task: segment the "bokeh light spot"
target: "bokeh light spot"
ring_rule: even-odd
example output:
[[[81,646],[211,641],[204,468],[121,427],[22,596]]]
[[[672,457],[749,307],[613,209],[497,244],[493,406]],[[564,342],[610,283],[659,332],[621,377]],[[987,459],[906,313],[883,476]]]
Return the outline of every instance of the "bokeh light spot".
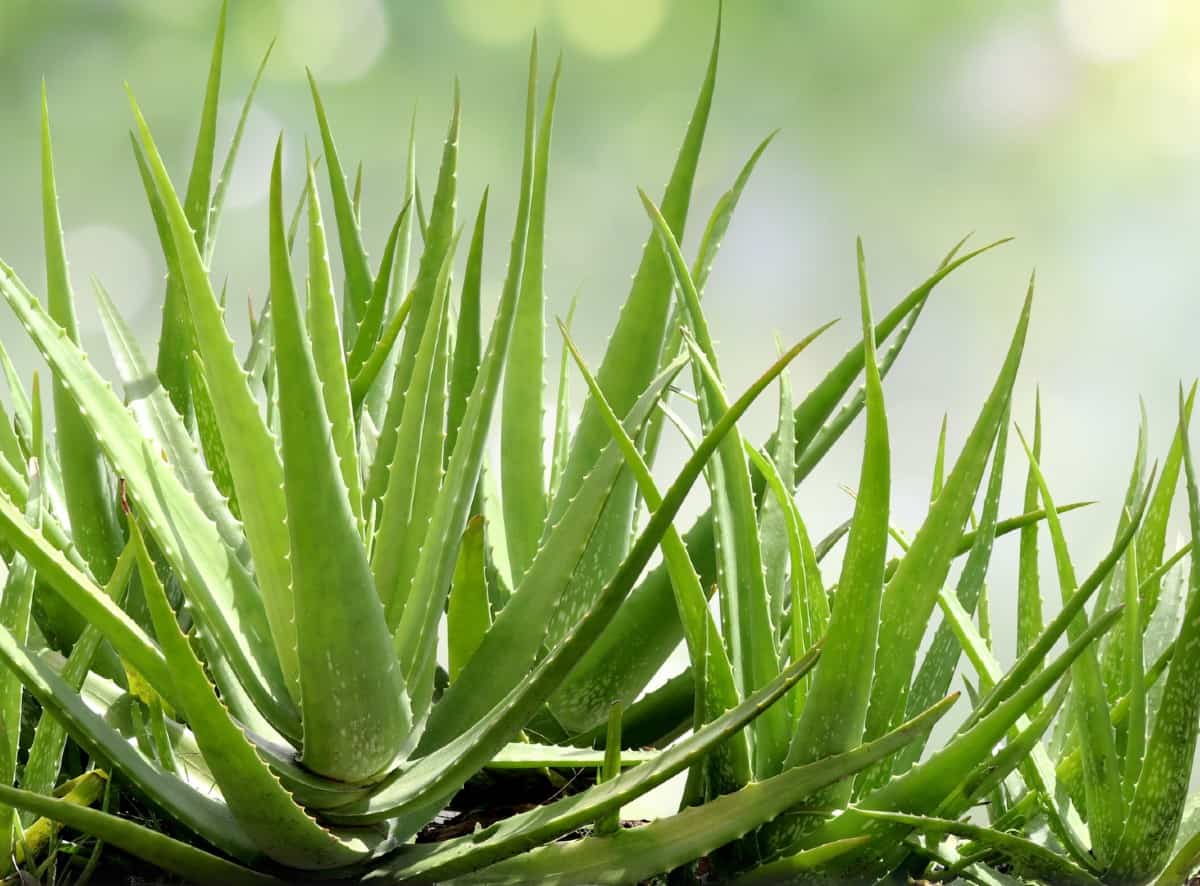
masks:
[[[564,32],[571,43],[589,54],[602,57],[614,57],[630,54],[642,48],[657,35],[665,20],[668,9],[668,0],[555,0],[555,8]]]
[[[529,38],[533,30],[539,26],[545,14],[546,0],[446,0],[445,7],[452,23],[463,34],[474,41],[489,45],[500,46],[523,41]]]
[[[334,4],[318,0],[293,0],[284,5],[280,33],[280,47],[286,59],[284,65],[290,72],[308,66],[318,79],[329,82],[344,82],[357,79],[364,75],[380,57],[388,42],[389,30],[387,18],[380,0],[347,0]]]
[[[1090,61],[1101,62],[1117,62],[1135,59],[1154,46],[1165,33],[1168,17],[1168,1],[1162,0],[1059,0],[1059,17],[1067,40],[1073,51]]]

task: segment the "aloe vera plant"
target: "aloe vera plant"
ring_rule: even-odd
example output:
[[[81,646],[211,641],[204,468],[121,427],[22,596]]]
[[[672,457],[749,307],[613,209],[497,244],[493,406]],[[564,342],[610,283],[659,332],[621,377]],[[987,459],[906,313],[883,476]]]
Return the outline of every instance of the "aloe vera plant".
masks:
[[[939,282],[984,251],[957,244],[930,276],[875,322],[863,244],[857,252],[860,341],[798,402],[785,370],[829,324],[785,349],[740,396],[729,394],[702,302],[710,269],[769,136],[713,208],[690,264],[681,246],[717,76],[720,23],[697,102],[661,202],[640,191],[650,230],[641,262],[601,365],[594,373],[563,322],[552,422],[545,421],[547,200],[559,65],[539,110],[538,45],[532,47],[511,248],[499,302],[486,337],[480,319],[488,191],[472,221],[458,217],[462,103],[457,92],[429,205],[416,185],[415,138],[408,140],[409,179],[377,264],[369,261],[358,206],[364,184],[350,186],[317,81],[310,77],[320,156],[306,155],[304,187],[289,218],[280,138],[270,176],[264,275],[270,288],[243,353],[232,337],[208,269],[242,126],[214,179],[226,12],[222,6],[191,171],[181,197],[133,97],[133,150],[168,273],[157,356],[149,360],[99,280],[94,293],[124,396],[96,371],[79,345],[55,182],[47,101],[43,100],[43,213],[48,272],[43,299],[0,262],[0,292],[49,368],[55,430],[48,434],[39,384],[28,392],[0,347],[12,414],[0,420],[0,542],[8,574],[0,604],[1,864],[34,860],[62,825],[201,883],[352,882],[622,883],[708,872],[749,882],[877,881],[893,875],[1003,883],[1004,871],[1045,883],[1181,882],[1200,862],[1185,791],[1196,746],[1197,566],[1179,595],[1162,588],[1191,550],[1166,555],[1167,519],[1182,476],[1196,544],[1200,511],[1186,424],[1193,398],[1180,396],[1180,427],[1160,473],[1148,472],[1144,428],[1117,535],[1104,559],[1080,581],[1057,506],[1039,464],[1043,444],[1037,411],[1022,514],[1000,519],[1014,390],[1034,300],[1032,281],[999,373],[956,459],[947,459],[943,430],[930,509],[911,540],[890,522],[892,460],[884,381]],[[428,841],[462,789],[515,768],[549,782],[559,770],[599,770],[596,780],[471,832]],[[866,435],[853,515],[827,539],[810,538],[796,490],[848,427],[865,413]],[[989,566],[997,537],[1019,531],[1018,650],[1006,669],[990,637]],[[687,777],[679,812],[636,827],[620,827],[620,808],[680,773]],[[779,387],[778,429],[761,448],[742,436],[738,419],[774,383]],[[1042,522],[1052,542],[1062,606],[1045,612],[1036,552]],[[125,816],[107,788],[113,782],[175,823],[167,835]],[[661,437],[678,431],[692,453],[665,488],[653,465]],[[953,706],[958,671],[965,671],[971,704],[949,740],[930,748],[930,730]],[[703,476],[709,508],[688,532],[675,526],[684,499]],[[650,680],[681,642],[690,666],[658,689]],[[588,392],[573,429],[566,385],[573,366]],[[23,695],[42,708],[27,747],[20,740]],[[666,402],[690,378],[695,416]],[[334,230],[328,233],[317,163],[324,165]],[[453,279],[466,226],[470,226],[461,288]],[[328,257],[331,237],[340,247],[340,280]],[[496,465],[484,454],[493,433],[502,444]],[[844,536],[837,568],[824,562]]]

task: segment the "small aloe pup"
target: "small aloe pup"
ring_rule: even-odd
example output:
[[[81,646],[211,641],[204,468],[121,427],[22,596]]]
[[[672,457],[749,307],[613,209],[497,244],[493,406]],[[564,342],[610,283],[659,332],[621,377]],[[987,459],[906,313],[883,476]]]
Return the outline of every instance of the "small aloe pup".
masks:
[[[4,861],[29,857],[50,822],[60,823],[197,882],[420,881],[479,878],[501,882],[635,880],[679,868],[740,839],[807,797],[824,794],[925,736],[950,705],[943,699],[871,736],[815,744],[784,768],[790,718],[779,713],[820,658],[820,631],[805,626],[771,660],[746,658],[771,616],[728,633],[738,671],[730,672],[692,560],[705,545],[679,536],[672,524],[688,492],[706,470],[720,508],[753,506],[765,456],[745,449],[736,422],[824,327],[786,350],[738,398],[725,395],[694,282],[677,252],[713,94],[719,37],[661,208],[644,196],[654,229],[603,365],[594,378],[577,354],[591,392],[578,427],[568,427],[564,352],[551,461],[542,460],[541,380],[546,356],[542,267],[557,69],[537,115],[537,46],[532,53],[516,214],[507,274],[489,336],[479,326],[486,195],[473,228],[457,307],[450,286],[461,228],[457,217],[460,107],[457,96],[427,217],[411,177],[377,268],[369,265],[359,222],[360,185],[350,188],[315,81],[311,86],[345,283],[337,293],[313,159],[296,212],[285,216],[281,140],[271,172],[267,215],[269,300],[254,321],[248,353],[238,354],[208,269],[251,90],[221,174],[213,176],[226,14],[222,8],[192,170],[180,195],[135,101],[133,150],[168,272],[157,361],[149,361],[98,280],[94,295],[125,394],[121,397],[80,350],[54,181],[48,110],[43,103],[43,194],[48,275],[44,300],[0,262],[0,293],[50,368],[57,431],[48,441],[36,384],[31,398],[3,356],[13,413],[0,421],[0,539],[8,576],[0,609],[1,828]],[[597,784],[459,839],[418,845],[413,840],[484,769],[600,768]],[[909,327],[935,284],[966,259],[956,258],[874,328],[863,297],[864,339],[799,407],[786,446],[816,462],[863,406],[854,402],[814,437],[866,364],[877,422],[875,339]],[[759,783],[729,778],[699,792],[714,802],[630,831],[613,831],[622,805],[687,770],[724,778],[752,727]],[[702,431],[686,464],[661,494],[648,474],[668,392],[686,365],[703,394]],[[698,661],[709,643],[717,691],[653,693],[627,709],[685,631]],[[105,780],[100,764],[195,840],[171,837],[93,805]],[[705,276],[760,149],[711,216],[698,265]],[[43,709],[23,768],[16,767],[22,694]],[[494,430],[506,441],[499,471],[484,470],[485,443]],[[67,737],[92,760],[86,773],[62,770]],[[646,566],[661,547],[672,570],[665,585]],[[755,552],[755,540],[725,523],[740,557]],[[638,750],[678,732],[681,719],[696,728],[667,748]],[[409,279],[414,226],[425,246]],[[438,635],[446,628],[449,667],[438,666]],[[292,248],[303,226],[307,248],[297,263]],[[756,580],[737,591],[753,609]],[[635,527],[639,500],[650,514]]]

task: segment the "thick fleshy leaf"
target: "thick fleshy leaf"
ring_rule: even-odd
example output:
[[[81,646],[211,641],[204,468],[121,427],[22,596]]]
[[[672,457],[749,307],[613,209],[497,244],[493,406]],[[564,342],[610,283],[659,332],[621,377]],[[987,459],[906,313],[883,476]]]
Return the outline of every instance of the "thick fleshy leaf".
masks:
[[[255,573],[277,659],[276,667],[282,671],[289,693],[298,693],[298,669],[290,587],[289,546],[281,460],[239,361],[197,245],[144,117],[131,98],[144,149],[171,232],[196,338],[238,496],[246,534],[254,559]],[[141,510],[157,537],[159,523],[142,502]]]
[[[518,298],[512,344],[504,378],[500,419],[501,449],[500,462],[501,500],[504,511],[509,560],[514,581],[518,582],[532,563],[542,537],[547,513],[548,472],[545,461],[544,406],[545,343],[544,288],[547,189],[554,114],[562,61],[554,70],[539,127],[529,225],[520,294]]]
[[[281,174],[281,143],[277,145],[271,180],[270,232],[272,309],[278,366],[283,468],[287,505],[287,528],[291,537],[291,571],[299,665],[303,735],[302,760],[310,769],[327,777],[350,782],[367,780],[392,764],[411,726],[407,698],[346,486],[343,479],[317,372],[290,271],[283,221]]]
[[[485,190],[478,209],[468,252],[458,312],[458,321],[454,338],[454,348],[450,375],[446,425],[447,429],[446,451],[448,456],[453,450],[468,398],[478,372],[482,346],[481,319],[482,264],[489,190]]]
[[[877,644],[883,640],[877,635],[887,549],[890,488],[890,446],[881,383],[877,365],[864,256],[860,240],[858,248],[858,268],[866,369],[867,433],[855,512],[825,642],[827,654],[815,671],[806,702],[795,728],[786,763],[789,768],[814,762],[832,754],[843,753],[861,742],[867,715]],[[811,802],[818,806],[842,806],[849,799],[851,784],[840,784]]]
[[[671,270],[653,230],[646,242],[628,299],[624,303],[596,377],[616,414],[626,414],[659,365],[673,303]],[[608,701],[621,696],[628,704],[646,683],[639,676],[630,687],[623,673],[628,663],[615,670],[611,664],[620,657],[605,654],[591,659],[573,675],[552,703],[555,714],[570,730],[585,731],[606,719]],[[663,215],[677,239],[683,238],[697,167],[712,104],[720,47],[721,25],[718,21],[705,76],[660,206]],[[591,595],[602,586],[628,547],[636,500],[634,479],[630,476],[614,494],[603,525],[590,546],[578,579]],[[594,464],[609,438],[596,403],[585,401],[563,474],[550,509],[551,521],[558,518]],[[665,651],[651,653],[657,660],[647,680],[682,638],[670,583],[664,571],[655,604],[672,629]],[[635,624],[620,628],[620,647],[627,650],[646,639],[644,626],[661,622],[639,618]]]
[[[1124,831],[1105,877],[1113,881],[1143,881],[1158,872],[1171,857],[1187,794],[1196,748],[1200,701],[1196,688],[1200,675],[1200,561],[1193,556],[1187,608],[1148,743]],[[1189,505],[1189,519],[1193,548],[1200,540],[1200,496],[1187,428],[1190,408],[1181,390],[1179,432]]]
[[[484,521],[482,515],[477,515],[469,522],[460,547],[448,604],[447,618],[448,673],[451,682],[455,681],[478,648],[491,625],[491,611],[486,588]]]
[[[137,546],[139,574],[159,642],[168,661],[177,698],[200,750],[231,812],[262,852],[281,864],[299,868],[318,869],[340,866],[364,857],[372,848],[360,839],[345,843],[323,829],[290,797],[223,706],[176,619],[136,525],[132,528]],[[277,308],[285,299],[277,299]]]
[[[62,487],[74,541],[98,581],[107,581],[123,545],[123,537],[118,518],[115,491],[102,451],[90,426],[61,380],[54,378],[55,441],[63,480]],[[41,129],[43,222],[47,272],[47,310],[51,318],[63,328],[70,339],[78,345],[79,337],[56,190],[48,108],[43,83]]]

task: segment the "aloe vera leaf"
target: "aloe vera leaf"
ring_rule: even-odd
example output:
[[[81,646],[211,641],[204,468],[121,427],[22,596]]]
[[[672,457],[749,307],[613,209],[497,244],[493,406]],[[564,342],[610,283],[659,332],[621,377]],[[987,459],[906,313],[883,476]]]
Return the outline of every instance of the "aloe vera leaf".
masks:
[[[235,886],[278,886],[282,881],[266,874],[260,873],[116,815],[60,799],[0,784],[0,801],[60,823],[96,838],[170,873],[203,882],[219,882]]]
[[[185,358],[191,401],[192,419],[203,455],[203,462],[211,472],[212,481],[220,498],[228,502],[232,513],[239,519],[241,514],[229,459],[221,434],[211,391],[204,373],[203,360],[198,352],[194,351]]]
[[[376,389],[376,383],[386,370],[394,355],[394,344],[406,322],[412,305],[413,293],[409,293],[382,331],[379,341],[366,360],[360,371],[351,381],[351,391],[352,401],[356,409],[365,402],[365,398]]]
[[[507,744],[487,765],[489,769],[502,770],[553,768],[596,768],[604,765],[607,749],[580,748],[522,742]],[[663,752],[621,749],[620,766],[623,770],[653,761]],[[616,747],[623,747],[619,741]]]
[[[569,453],[571,431],[570,422],[570,391],[568,375],[568,347],[564,344],[561,354],[558,378],[554,425],[554,433],[551,452],[549,495],[552,500],[556,493]],[[578,303],[578,292],[571,302],[563,328],[569,333]]]
[[[411,725],[404,685],[391,646],[390,637],[342,474],[314,362],[291,275],[283,225],[280,142],[271,176],[271,278],[282,434],[283,475],[291,543],[292,588],[298,649],[303,737],[302,759],[306,766],[327,777],[350,782],[366,780],[391,764]],[[339,588],[335,601],[328,596],[331,587]]]
[[[365,490],[368,501],[376,503],[381,501],[388,486],[389,476],[396,453],[396,442],[405,409],[408,389],[412,383],[419,351],[427,339],[430,324],[436,329],[441,323],[441,316],[434,311],[436,301],[440,304],[442,272],[451,261],[458,234],[455,230],[457,165],[461,108],[456,85],[455,101],[439,174],[439,184],[434,207],[436,236],[432,234],[422,255],[411,297],[412,301],[407,321],[408,330],[401,343],[393,374],[391,391],[380,429],[380,438],[374,460],[369,469]]]
[[[240,522],[235,518],[181,418],[142,352],[128,324],[120,314],[106,290],[97,282],[95,289],[98,311],[125,394],[128,405],[143,434],[161,448],[181,481],[207,515],[216,525],[227,547],[236,552],[243,564],[250,566],[250,554]]]
[[[363,523],[363,494],[359,468],[354,416],[348,380],[349,368],[339,332],[335,296],[315,176],[311,164],[306,164],[309,224],[308,229],[308,244],[309,248],[307,322],[313,365],[321,393],[343,484],[347,493],[350,510],[359,526]],[[290,246],[282,254],[280,260],[286,262]],[[273,328],[278,311],[272,314]],[[276,351],[278,356],[278,333]]]
[[[334,867],[358,860],[370,851],[361,841],[343,842],[324,830],[290,797],[223,706],[174,615],[136,525],[132,529],[137,546],[139,572],[158,640],[169,663],[175,691],[199,748],[218,785],[230,811],[262,852],[276,861],[293,867],[316,869]],[[278,285],[275,280],[277,314],[286,314]]]
[[[996,382],[946,482],[941,496],[931,507],[910,548],[884,589],[880,618],[879,647],[876,657],[877,669],[872,687],[865,735],[877,735],[903,711],[917,652],[939,591],[943,585],[953,557],[953,542],[963,530],[1001,422],[1005,420],[1024,344],[1032,302],[1032,279],[1010,347]]]
[[[289,694],[298,693],[298,661],[290,584],[288,532],[281,460],[239,362],[189,225],[141,111],[130,97],[141,139],[171,230],[195,334],[233,476],[246,534],[255,561],[255,572],[269,629],[261,635],[273,639],[275,655]],[[157,538],[161,521],[141,501],[140,506]],[[182,534],[191,544],[192,535]]]
[[[864,257],[859,240],[858,265],[861,310],[865,347],[867,414],[867,432],[859,490],[845,558],[825,642],[828,655],[816,669],[785,763],[789,767],[811,763],[828,755],[845,752],[861,741],[866,722],[877,645],[883,641],[877,634],[884,583],[890,489],[890,449],[881,383],[877,366]],[[846,781],[812,801],[817,805],[845,805],[852,785]]]
[[[1193,557],[1190,578],[1189,599],[1153,727],[1149,738],[1126,824],[1105,876],[1115,881],[1144,881],[1164,867],[1170,860],[1186,799],[1197,739],[1197,721],[1200,717],[1200,698],[1194,690],[1200,675],[1200,655],[1197,651],[1200,638],[1200,563]],[[1187,431],[1190,415],[1191,395],[1186,403],[1181,389],[1178,439],[1181,448],[1189,506],[1189,521],[1193,546],[1200,540],[1200,495],[1197,491],[1195,470]]]
[[[121,655],[154,685],[169,688],[169,674],[164,660],[144,631],[99,588],[95,586],[90,577],[50,544],[42,534],[25,520],[20,510],[0,495],[0,534],[35,570],[40,580],[56,592],[90,624],[96,624]]]
[[[357,328],[371,295],[372,279],[359,225],[323,103],[319,94],[315,79],[309,70],[308,78],[325,157],[341,255],[346,279],[346,290],[343,302],[343,331],[348,336]]]
[[[702,674],[701,680],[694,680],[694,727],[699,728],[738,704],[739,700],[732,669],[703,592],[682,540],[671,525],[664,534],[661,546],[672,580],[686,641],[693,674]],[[648,466],[633,441],[607,402],[597,380],[587,366],[564,326],[560,324],[565,344],[585,379],[590,393],[596,400],[627,465],[634,473],[642,496],[651,512],[661,507],[662,498]],[[748,744],[742,735],[725,743],[706,757],[695,778],[704,778],[705,796],[710,797],[730,792],[749,784],[752,774]]]
[[[457,190],[457,174],[461,112],[459,87],[456,80],[452,114],[443,150],[424,249],[421,256],[413,289],[413,304],[409,320],[412,334],[405,336],[398,355],[393,379],[392,402],[397,398],[396,387],[402,399],[411,378],[421,337],[428,322],[433,322],[432,307],[437,296],[436,289],[438,277],[456,232]],[[386,417],[382,426],[385,430],[389,424]]]
[[[400,835],[415,833],[470,775],[485,763],[533,714],[560,685],[564,677],[609,623],[655,550],[695,482],[722,439],[753,402],[798,353],[812,341],[812,335],[791,348],[762,375],[724,413],[684,465],[664,497],[663,505],[652,515],[617,572],[563,641],[550,650],[503,700],[474,721],[467,731],[413,762],[403,774],[360,807],[336,811],[333,820],[359,823],[399,816],[397,828]],[[517,593],[503,613],[520,597]],[[444,698],[436,710],[446,706]]]
[[[275,39],[272,39],[263,54],[242,104],[230,143],[214,186],[208,217],[204,240],[204,252],[206,264],[210,263],[216,242],[219,226],[223,213],[227,191],[230,184],[244,133],[246,123],[265,69],[275,46]]]
[[[990,562],[995,536],[1007,446],[1007,415],[1001,423],[993,453],[991,470],[982,508],[980,521],[972,548],[957,584],[956,597],[969,617],[980,599]],[[908,715],[923,709],[947,692],[957,669],[962,648],[951,625],[944,622],[938,629],[914,679],[907,702]],[[896,756],[892,771],[902,771],[915,763],[923,749],[919,741]]]
[[[52,386],[56,425],[55,437],[63,479],[63,492],[75,542],[94,576],[103,581],[110,575],[124,541],[116,510],[114,489],[103,454],[89,425],[61,381],[56,377]],[[79,338],[73,294],[68,271],[55,179],[48,106],[43,83],[41,114],[41,148],[43,219],[47,272],[47,309],[51,318],[63,328],[72,342],[78,344]]]
[[[482,516],[474,516],[469,523],[460,546],[449,598],[447,617],[448,657],[450,682],[457,680],[466,664],[478,648],[491,624],[491,614],[487,593],[484,565],[484,522]]]
[[[1145,525],[1137,541],[1139,567],[1148,573],[1156,569],[1163,559],[1167,526],[1181,471],[1183,443],[1182,435],[1186,431],[1177,431],[1162,466],[1158,483],[1146,515]],[[1149,587],[1143,599],[1142,614],[1143,633],[1147,628],[1158,602],[1161,585],[1156,584]],[[1184,430],[1189,426],[1197,388],[1193,386],[1186,399]]]
[[[485,189],[477,211],[466,263],[456,326],[447,411],[447,455],[453,450],[468,398],[478,372],[482,345],[481,337],[481,299],[483,254],[489,193],[489,189]]]
[[[410,125],[406,164],[406,180],[403,203],[411,208],[405,215],[396,247],[397,252],[393,267],[393,279],[386,308],[384,328],[388,327],[400,308],[401,302],[409,292],[408,279],[412,243],[413,213],[411,209],[415,201],[416,169],[416,109],[414,109]],[[376,377],[379,383],[371,385],[361,399],[365,404],[367,412],[377,426],[381,422],[390,392],[390,386],[398,354],[389,348],[385,359],[386,365]]]
[[[974,841],[978,845],[1001,855],[1021,877],[1040,882],[1050,882],[1064,886],[1099,886],[1104,882],[1084,868],[1064,858],[1046,847],[1020,836],[965,822],[904,813],[863,810],[863,814],[871,818],[908,826],[924,833],[949,834]]]
[[[1018,567],[1017,612],[1017,652],[1018,658],[1026,652],[1043,627],[1044,619],[1038,570],[1038,523],[1033,523],[1021,528]],[[1034,460],[1040,460],[1042,443],[1042,415],[1039,389],[1035,402],[1033,442]],[[1024,495],[1024,510],[1028,512],[1036,509],[1039,497],[1036,478],[1031,468],[1027,473]]]
[[[36,574],[28,559],[16,552],[8,566],[0,607],[0,626],[11,633],[16,643],[25,645],[28,641]],[[0,749],[0,784],[9,785],[14,783],[17,770],[22,700],[22,686],[17,674],[7,671],[0,675],[0,724],[4,725]],[[28,471],[30,492],[24,515],[33,528],[37,528],[42,508],[41,484],[36,454],[30,462]],[[12,810],[0,806],[0,858],[5,859],[0,864],[6,867],[13,849],[13,833]]]
[[[904,849],[896,849],[906,827],[879,827],[880,823],[865,820],[862,810],[920,812],[935,809],[953,789],[956,783],[977,766],[1025,712],[1031,699],[1044,696],[1064,674],[1082,651],[1095,641],[1121,617],[1119,606],[1093,620],[1087,629],[1058,657],[975,724],[963,730],[934,755],[866,796],[857,805],[807,834],[795,849],[867,833],[875,835],[874,848],[902,854]],[[877,870],[879,854],[873,851],[849,862],[846,869],[836,871],[844,875],[852,871],[861,876],[864,870]]]
[[[1120,777],[1121,773],[1097,649],[1086,650],[1073,666],[1072,716],[1083,750],[1084,776],[1089,825],[1093,840],[1093,851],[1101,862],[1109,860],[1123,828],[1124,805]],[[1053,546],[1059,577],[1060,591],[1065,605],[1078,590],[1078,583],[1062,529],[1045,479],[1023,436],[1021,441],[1027,452],[1047,514],[1047,524]],[[1080,614],[1068,623],[1067,636],[1072,640],[1078,638],[1086,626],[1086,618]]]
[[[820,653],[816,649],[803,659],[788,666],[776,680],[695,732],[637,766],[627,770],[611,781],[581,793],[567,796],[532,810],[512,816],[479,833],[451,839],[434,845],[405,847],[392,863],[385,862],[381,869],[383,875],[393,870],[411,878],[423,877],[449,879],[517,854],[568,833],[604,812],[635,799],[684,770],[736,735],[750,722],[811,670]]]
[[[413,585],[420,591],[407,605],[395,636],[396,646],[415,706],[413,711],[420,716],[431,700],[437,624],[443,610],[456,556],[454,540],[461,538],[475,493],[502,372],[507,357],[521,281],[533,178],[533,94],[536,89],[536,43],[531,56],[520,191],[507,271],[502,293],[487,347],[467,403],[442,488],[432,514]]]
[[[787,539],[787,551],[791,564],[787,592],[790,598],[789,611],[785,613],[787,634],[780,639],[786,641],[785,651],[794,661],[827,633],[831,614],[828,600],[805,524],[784,479],[772,461],[747,444],[746,449],[751,461],[765,479],[776,501],[782,502],[781,512],[784,516]],[[792,693],[790,707],[793,721],[797,720],[806,702],[810,680],[798,685]]]
[[[407,600],[425,530],[441,483],[444,461],[446,382],[448,355],[450,273],[458,238],[454,239],[445,255],[429,322],[425,325],[408,387],[403,392],[403,402],[400,406],[401,387],[394,384],[388,415],[402,408],[403,413],[394,437],[392,462],[387,466],[387,484],[377,506],[377,523],[371,567],[377,591],[386,611],[389,629],[394,631]]]
[[[1127,802],[1131,801],[1137,784],[1137,777],[1141,769],[1146,739],[1147,712],[1144,649],[1140,633],[1139,573],[1135,545],[1127,551],[1124,562],[1124,601],[1126,609],[1125,636],[1126,649],[1124,658],[1128,671],[1126,682],[1128,687],[1129,711],[1127,726],[1124,732],[1126,739],[1123,757],[1123,773],[1122,778]]]
[[[718,556],[723,628],[736,685],[742,697],[774,677],[778,671],[778,658],[773,642],[775,634],[770,618],[770,604],[765,583],[754,493],[741,435],[735,428],[719,447],[718,457],[707,471],[719,535]],[[697,389],[702,392],[700,413],[705,430],[710,429],[713,417],[727,409],[717,364],[715,349],[701,308],[699,294],[669,224],[643,191],[641,197],[667,255],[695,346],[689,344]],[[785,708],[766,713],[752,728],[752,747],[755,773],[776,772],[789,751]]]
[[[648,238],[628,298],[623,305],[597,375],[613,410],[624,415],[655,372],[667,334],[672,300],[670,267],[653,230]],[[661,203],[662,212],[675,236],[682,238],[696,170],[712,103],[719,54],[721,27],[719,17],[704,80]],[[630,477],[614,495],[604,522],[590,548],[579,579],[588,596],[596,593],[628,547],[636,499],[634,485]],[[627,692],[612,693],[609,689],[620,673],[602,674],[596,664],[589,663],[570,679],[552,702],[552,709],[565,726],[582,731],[605,719],[608,701]],[[597,405],[585,400],[561,481],[549,511],[551,520],[557,519],[598,457],[608,438]],[[655,603],[673,625],[670,648],[678,644],[682,631],[671,614],[675,603],[665,573]],[[638,631],[622,628],[621,637],[643,636],[646,621],[638,621]]]
[[[578,707],[578,719],[572,721],[580,732],[602,721],[604,711],[587,700],[620,697],[629,702],[636,698],[683,638],[667,573],[661,566],[647,574],[610,627],[565,684],[555,704],[557,716],[567,718],[566,705]],[[851,348],[795,410],[798,455],[797,480],[801,482],[816,463],[804,451],[822,447],[827,451],[863,407],[851,400],[834,418],[830,418],[842,397],[849,391],[863,365],[863,346],[861,341]],[[959,267],[1008,240],[1001,240],[947,262],[889,311],[874,328],[877,343],[897,332],[924,303],[938,283]],[[710,587],[715,575],[712,511],[704,513],[683,536],[704,587]],[[893,352],[888,351],[880,365],[881,377]],[[646,631],[647,624],[657,626],[651,634]]]
[[[788,575],[788,563],[793,563],[792,582],[804,574],[802,557],[794,557],[791,548],[794,534],[789,525],[789,501],[795,488],[794,429],[790,383],[786,375],[780,379],[780,400],[776,434],[777,444],[771,456],[771,467],[779,477],[778,487],[768,479],[769,494],[765,495],[760,507],[759,520],[763,562],[772,623],[775,629],[777,644],[782,642],[787,607],[785,603],[791,596],[791,586]],[[768,475],[762,465],[757,465],[760,474]],[[747,446],[747,453],[753,462],[752,447]]]
[[[544,423],[545,305],[544,280],[546,225],[546,201],[554,115],[562,60],[554,70],[537,133],[537,144],[529,225],[520,293],[518,297],[512,342],[501,394],[500,427],[501,442],[500,469],[501,500],[504,511],[509,558],[514,580],[519,582],[536,555],[547,513],[548,472],[545,457]]]
[[[355,335],[353,345],[348,354],[342,351],[349,376],[357,373],[377,342],[379,334],[384,324],[388,305],[391,300],[391,287],[394,274],[393,270],[399,239],[411,206],[407,204],[402,207],[389,234],[374,282],[371,298]]]
[[[538,881],[566,884],[623,883],[640,881],[700,857],[728,843],[764,821],[768,821],[788,807],[896,751],[915,736],[929,730],[950,706],[944,703],[875,741],[802,767],[795,768],[676,815],[606,837],[592,837],[566,843],[551,844],[490,867],[464,879],[473,883],[516,883]]]
[[[234,819],[223,802],[194,789],[178,778],[163,771],[145,757],[99,715],[92,711],[83,701],[45,662],[28,654],[6,630],[0,629],[0,659],[10,668],[18,673],[26,690],[63,723],[71,737],[91,755],[109,760],[127,776],[152,800],[170,812],[179,822],[217,847],[239,859],[250,861],[260,857],[260,852]]]
[[[20,782],[22,788],[38,793],[50,793],[58,780],[67,736],[65,728],[49,711],[43,711],[38,721]],[[78,691],[91,667],[92,660],[98,649],[103,636],[96,624],[88,624],[74,645],[61,672],[62,679],[73,689]],[[104,592],[120,606],[124,596],[134,564],[135,551],[130,542],[119,558]]]
[[[1197,832],[1177,847],[1173,856],[1154,881],[1154,886],[1182,886],[1187,883],[1188,879],[1200,864],[1200,832]]]
[[[467,730],[478,718],[501,701],[530,671],[546,641],[552,619],[559,618],[564,635],[586,610],[575,600],[568,599],[573,573],[622,469],[622,458],[618,444],[614,442],[591,474],[562,518],[549,529],[545,540],[507,605],[501,610],[473,656],[466,665],[457,684],[452,684],[434,709],[419,750],[432,750]],[[656,379],[625,419],[630,432],[636,435],[662,394],[683,366],[679,361]]]

